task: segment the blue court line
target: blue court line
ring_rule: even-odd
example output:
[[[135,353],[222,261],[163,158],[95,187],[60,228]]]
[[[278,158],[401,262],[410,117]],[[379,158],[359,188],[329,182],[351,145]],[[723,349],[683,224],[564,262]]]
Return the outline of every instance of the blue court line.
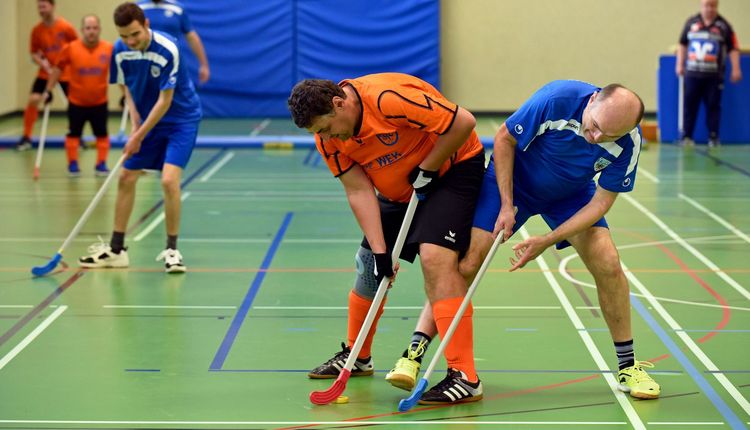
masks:
[[[679,347],[653,317],[637,297],[631,294],[631,304],[636,310],[671,353],[675,357],[712,403],[733,429],[746,429],[743,423],[697,369],[693,365],[688,358]]]
[[[244,298],[242,303],[234,317],[226,334],[208,370],[212,371],[221,370],[240,328],[245,320],[260,287],[265,277],[266,271],[270,266],[276,252],[290,223],[293,216],[293,212],[288,212],[285,216],[280,227],[275,236],[259,269]]]
[[[303,161],[303,165],[308,165],[311,161],[312,157],[317,151],[315,147],[311,148],[310,148],[308,152]]]

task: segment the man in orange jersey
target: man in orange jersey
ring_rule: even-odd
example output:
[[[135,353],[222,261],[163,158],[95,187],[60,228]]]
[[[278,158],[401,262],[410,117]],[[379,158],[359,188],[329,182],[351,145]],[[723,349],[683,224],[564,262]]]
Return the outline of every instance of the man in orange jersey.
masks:
[[[473,215],[484,171],[484,150],[474,130],[475,120],[471,113],[448,100],[431,85],[413,76],[395,73],[383,73],[345,80],[338,84],[327,80],[303,80],[293,88],[288,104],[296,125],[315,134],[316,145],[334,175],[342,182],[351,208],[365,236],[355,258],[358,273],[354,287],[349,294],[348,345],[343,344],[340,352],[308,374],[309,378],[336,378],[346,361],[375,295],[380,280],[386,277],[393,279],[398,268],[391,260],[391,250],[400,227],[412,191],[417,192],[420,202],[400,258],[410,262],[419,254],[427,294],[440,335],[445,334],[465,295],[468,286],[458,270],[459,257],[468,249]],[[446,378],[423,395],[421,402],[431,404],[449,404],[481,400],[483,391],[474,366],[472,310],[468,307],[444,353],[449,367]],[[382,312],[382,304],[352,369],[351,376],[368,376],[373,374],[371,347],[377,321]],[[445,390],[456,394],[450,397],[444,395]]]
[[[96,138],[97,156],[95,167],[95,175],[106,176],[109,172],[106,162],[110,144],[107,127],[108,112],[107,93],[110,61],[113,47],[111,43],[100,39],[101,28],[99,18],[95,15],[87,15],[83,17],[81,30],[84,38],[73,41],[65,46],[57,58],[45,90],[44,98],[48,98],[64,70],[70,75],[68,95],[69,99],[68,110],[69,131],[64,142],[67,154],[69,176],[74,177],[81,175],[78,163],[78,150],[84,125],[88,120]]]
[[[62,17],[57,17],[54,12],[55,6],[54,0],[37,0],[37,6],[42,21],[33,28],[31,35],[30,49],[33,61],[40,66],[37,76],[33,84],[32,89],[24,114],[24,125],[23,134],[17,145],[17,150],[23,151],[31,148],[31,136],[33,127],[38,115],[38,107],[47,84],[52,65],[65,45],[78,37],[74,27]],[[64,91],[67,92],[68,75],[64,74],[59,78]]]

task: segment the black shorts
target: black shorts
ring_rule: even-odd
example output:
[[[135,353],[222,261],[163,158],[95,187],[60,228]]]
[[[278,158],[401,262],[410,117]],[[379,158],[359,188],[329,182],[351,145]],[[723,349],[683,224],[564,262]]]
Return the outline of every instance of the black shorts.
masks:
[[[69,131],[67,136],[72,137],[80,137],[82,133],[86,121],[90,122],[93,133],[96,137],[108,137],[107,127],[108,115],[108,108],[107,103],[91,107],[85,107],[79,106],[69,103],[67,112],[69,123]]]
[[[48,81],[45,79],[39,78],[37,77],[33,83],[31,93],[43,94],[46,88]],[[68,91],[68,82],[59,81],[59,83],[63,89],[63,91],[67,97]]]
[[[419,252],[419,243],[429,243],[458,251],[462,256],[469,247],[474,213],[485,168],[485,157],[483,152],[476,156],[452,166],[440,180],[436,189],[431,192],[425,200],[419,202],[406,242],[400,256],[402,260],[413,262]],[[379,201],[382,225],[388,252],[393,248],[408,205],[391,201],[379,196]],[[371,249],[365,237],[360,246]]]

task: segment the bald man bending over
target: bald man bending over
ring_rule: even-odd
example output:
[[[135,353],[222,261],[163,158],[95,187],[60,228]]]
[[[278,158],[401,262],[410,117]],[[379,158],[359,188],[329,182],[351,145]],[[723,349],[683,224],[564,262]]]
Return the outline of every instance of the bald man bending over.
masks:
[[[474,219],[470,248],[460,264],[460,272],[470,281],[474,278],[495,237],[501,234],[506,241],[533,215],[541,215],[552,231],[545,235],[529,237],[513,247],[515,254],[510,271],[522,268],[554,243],[558,249],[573,246],[595,279],[600,306],[610,331],[618,359],[618,387],[636,398],[651,399],[660,396],[660,386],[642,369],[653,364],[635,360],[630,314],[629,287],[604,217],[619,193],[633,190],[642,140],[639,128],[644,109],[641,99],[633,92],[616,83],[600,88],[580,81],[562,80],[549,83],[540,89],[507,119],[495,136],[493,156],[486,170]],[[436,332],[428,306],[423,312],[409,346],[386,379],[396,386],[407,389],[416,380],[422,355]],[[592,178],[600,173],[597,185]]]

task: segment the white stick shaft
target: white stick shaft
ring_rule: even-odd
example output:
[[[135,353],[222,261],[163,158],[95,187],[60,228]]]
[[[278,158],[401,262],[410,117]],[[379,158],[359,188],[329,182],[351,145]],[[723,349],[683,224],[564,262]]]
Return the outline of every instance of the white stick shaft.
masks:
[[[123,109],[123,113],[122,113],[120,126],[118,134],[118,138],[121,138],[125,133],[127,123],[128,115],[128,109],[126,105]]]
[[[123,154],[112,169],[95,196],[71,232],[65,240],[58,252],[58,253],[62,254],[64,250],[69,244],[78,234],[105,193],[109,185],[116,176],[126,158],[126,154]]]
[[[503,242],[502,238],[505,233],[501,230],[494,241],[490,250],[483,262],[465,296],[446,333],[442,338],[438,349],[435,353],[422,379],[429,379],[438,361],[442,356],[444,351],[451,339],[465,311],[468,306],[475,291],[495,254],[498,247]]]
[[[378,289],[357,337],[355,342],[352,346],[349,356],[345,364],[344,369],[351,370],[367,336],[387,290],[390,279],[385,276],[380,283]],[[392,253],[392,261],[398,261],[417,206],[418,200],[415,193],[413,192],[399,231]]]
[[[46,140],[48,124],[50,108],[50,104],[46,104],[44,108],[43,118],[38,146],[35,163],[35,170],[37,170],[41,167],[42,157]]]
[[[678,81],[678,129],[679,135],[678,139],[683,137],[684,133],[684,123],[683,125],[684,117],[683,119],[684,111],[684,76],[679,76]]]

